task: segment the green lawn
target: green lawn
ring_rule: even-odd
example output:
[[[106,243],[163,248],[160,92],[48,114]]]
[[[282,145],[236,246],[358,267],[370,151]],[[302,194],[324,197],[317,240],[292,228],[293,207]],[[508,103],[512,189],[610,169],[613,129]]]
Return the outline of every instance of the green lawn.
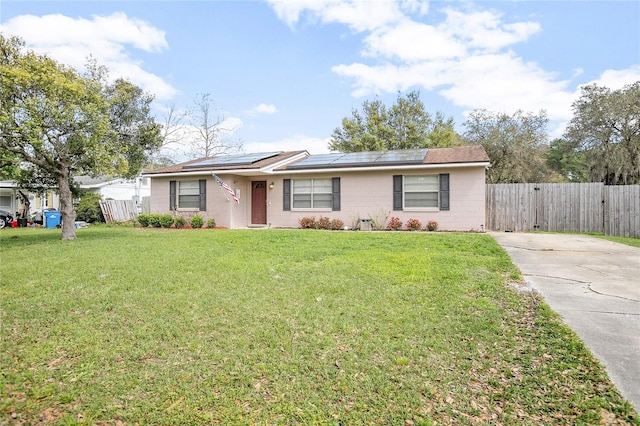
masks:
[[[623,237],[611,236],[606,236],[599,234],[601,235],[593,235],[600,238],[627,245],[640,248],[640,238]]]
[[[0,424],[56,423],[61,424],[312,424],[373,425],[488,424],[640,424],[638,417],[608,380],[603,368],[537,296],[512,289],[521,276],[508,257],[488,234],[384,232],[380,233],[285,230],[148,230],[121,227],[78,229],[78,241],[61,243],[59,230],[9,229],[0,231],[1,324],[0,361]]]

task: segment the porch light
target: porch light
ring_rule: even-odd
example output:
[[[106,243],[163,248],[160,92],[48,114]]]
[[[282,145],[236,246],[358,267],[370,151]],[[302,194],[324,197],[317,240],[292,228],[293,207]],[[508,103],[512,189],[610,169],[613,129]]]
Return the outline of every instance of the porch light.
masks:
[[[269,189],[273,189],[274,187],[274,182],[271,182],[269,185]]]

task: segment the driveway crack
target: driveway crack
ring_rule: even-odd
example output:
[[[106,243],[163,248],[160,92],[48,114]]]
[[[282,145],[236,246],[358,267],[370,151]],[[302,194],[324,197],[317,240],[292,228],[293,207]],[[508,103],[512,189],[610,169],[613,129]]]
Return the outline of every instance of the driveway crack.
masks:
[[[626,316],[630,315],[633,316],[640,316],[640,311],[639,313],[619,312],[609,311],[589,310],[579,310],[582,312],[598,313],[605,314],[621,315]]]
[[[536,274],[524,274],[524,276],[534,277],[545,278],[560,280],[564,281],[568,281],[573,283],[584,284],[590,285],[592,283],[589,281],[583,281],[564,277],[548,275]]]
[[[535,252],[564,252],[587,253],[594,253],[594,251],[592,250],[564,249],[561,249],[549,247],[541,248],[534,248],[530,247],[513,245],[509,244],[501,244],[503,248],[507,248],[507,247],[515,249],[524,250]],[[611,254],[613,253],[603,252],[606,254]]]
[[[635,299],[621,296],[613,295],[606,293],[600,292],[592,288],[590,283],[588,283],[587,288],[590,291],[599,295],[600,295],[617,298],[633,302],[640,302],[640,300]]]

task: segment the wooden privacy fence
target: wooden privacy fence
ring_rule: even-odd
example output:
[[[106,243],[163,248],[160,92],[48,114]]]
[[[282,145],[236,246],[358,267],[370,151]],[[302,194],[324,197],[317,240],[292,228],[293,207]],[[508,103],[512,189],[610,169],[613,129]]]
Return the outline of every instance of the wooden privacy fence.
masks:
[[[604,231],[605,235],[619,236],[640,238],[640,185],[627,185],[623,186],[604,186],[604,203],[605,207],[604,216]]]
[[[137,218],[137,211],[135,203],[131,200],[106,200],[100,202],[100,207],[107,223],[132,221]]]
[[[487,230],[528,231],[603,232],[607,235],[614,235],[640,238],[640,185],[618,186],[606,186],[602,183],[532,184],[488,184],[486,191],[486,204]]]

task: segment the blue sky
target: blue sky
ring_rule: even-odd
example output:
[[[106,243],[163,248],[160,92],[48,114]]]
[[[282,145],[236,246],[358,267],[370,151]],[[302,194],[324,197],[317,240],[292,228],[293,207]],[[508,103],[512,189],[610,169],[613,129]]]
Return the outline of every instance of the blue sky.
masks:
[[[549,136],[560,136],[571,115],[571,103],[578,98],[582,84],[596,83],[615,89],[640,80],[640,1],[507,1],[493,2],[417,1],[343,1],[311,0],[281,1],[86,1],[0,1],[0,33],[21,36],[29,48],[46,53],[64,63],[81,68],[90,53],[110,69],[111,77],[123,76],[155,95],[154,111],[160,122],[169,103],[183,109],[191,105],[198,93],[210,93],[218,113],[226,116],[225,128],[234,129],[226,137],[241,141],[245,152],[306,149],[313,154],[326,152],[331,133],[351,111],[377,96],[390,106],[399,91],[419,90],[429,113],[441,112],[453,117],[460,132],[467,112],[477,108],[510,113],[518,109],[535,112],[545,109],[550,119]],[[178,146],[174,156],[185,156],[184,148]]]

